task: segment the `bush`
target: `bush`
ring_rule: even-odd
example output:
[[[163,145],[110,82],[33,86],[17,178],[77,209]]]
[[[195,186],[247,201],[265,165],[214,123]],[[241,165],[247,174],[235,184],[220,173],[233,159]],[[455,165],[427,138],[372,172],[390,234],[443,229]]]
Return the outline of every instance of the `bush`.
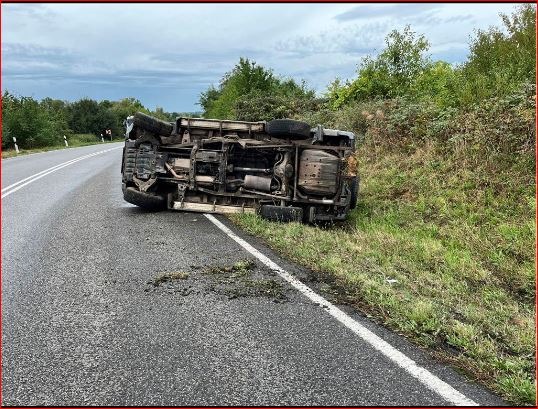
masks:
[[[2,112],[3,116],[2,127],[2,148],[11,148],[13,143],[12,138],[16,137],[19,148],[33,148],[47,146],[57,144],[63,140],[63,135],[70,135],[70,131],[64,118],[56,114],[45,107],[40,105],[39,102],[30,97],[17,97],[5,91],[2,100]]]
[[[248,59],[241,58],[238,64],[222,78],[218,89],[212,86],[200,95],[200,104],[204,111],[204,117],[209,118],[255,120],[282,118],[304,109],[314,98],[314,92],[307,89],[304,83],[298,84],[293,80],[276,77],[271,70],[263,67]]]

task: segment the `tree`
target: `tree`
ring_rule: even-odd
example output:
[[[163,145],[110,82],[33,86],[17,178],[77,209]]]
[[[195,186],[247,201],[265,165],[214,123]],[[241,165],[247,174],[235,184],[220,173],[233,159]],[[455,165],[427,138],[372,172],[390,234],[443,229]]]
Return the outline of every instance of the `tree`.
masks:
[[[462,79],[459,89],[460,98],[463,103],[476,102],[488,97],[506,95],[518,89],[522,83],[534,83],[536,76],[536,6],[529,4],[519,6],[512,15],[500,14],[505,28],[491,27],[487,30],[478,30],[470,45],[470,53],[468,58],[461,69]]]
[[[385,40],[386,47],[377,57],[367,56],[359,65],[357,78],[342,85],[339,80],[332,83],[329,88],[328,95],[331,105],[336,108],[352,100],[378,98],[387,98],[411,94],[412,88],[418,77],[424,73],[431,65],[430,59],[426,54],[429,48],[429,43],[423,35],[418,35],[411,30],[410,26],[406,26],[402,32],[394,30],[388,34]]]
[[[231,71],[226,73],[221,80],[218,89],[212,86],[200,95],[199,104],[203,107],[205,117],[227,119],[248,118],[259,119],[273,115],[282,115],[286,112],[290,112],[289,108],[304,100],[313,99],[315,95],[313,90],[309,90],[304,82],[299,84],[290,78],[276,77],[271,69],[267,69],[248,59],[241,58]],[[259,111],[260,106],[265,106],[263,112]]]
[[[57,144],[63,140],[63,135],[70,133],[65,118],[46,105],[51,101],[42,104],[30,97],[17,97],[5,91],[3,95],[2,100],[2,130],[3,134],[2,143],[2,148],[12,147],[12,138],[15,137],[20,148],[31,148]]]
[[[76,133],[92,133],[99,136],[103,129],[112,129],[114,135],[121,133],[121,124],[118,120],[106,102],[101,104],[91,99],[85,98],[74,103],[70,104],[68,109],[69,117],[69,124],[72,130]]]

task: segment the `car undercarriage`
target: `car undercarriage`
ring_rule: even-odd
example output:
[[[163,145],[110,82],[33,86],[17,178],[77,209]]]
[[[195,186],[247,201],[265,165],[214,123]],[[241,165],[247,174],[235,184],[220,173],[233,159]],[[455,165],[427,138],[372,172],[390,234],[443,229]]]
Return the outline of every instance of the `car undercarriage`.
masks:
[[[303,122],[287,119],[279,119],[267,122],[250,122],[178,117],[174,123],[165,122],[142,113],[137,113],[126,121],[126,136],[122,164],[122,186],[125,200],[138,206],[149,209],[167,209],[212,213],[258,213],[269,220],[311,222],[343,220],[356,203],[358,191],[358,177],[356,173],[355,142],[354,133],[324,128],[319,125],[313,128]]]

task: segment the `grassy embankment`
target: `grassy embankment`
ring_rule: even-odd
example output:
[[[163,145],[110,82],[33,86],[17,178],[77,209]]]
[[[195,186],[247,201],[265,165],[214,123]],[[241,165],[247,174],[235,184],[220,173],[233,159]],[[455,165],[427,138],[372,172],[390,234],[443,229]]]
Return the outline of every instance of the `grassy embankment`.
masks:
[[[63,149],[68,149],[63,142],[62,143],[54,145],[36,148],[26,149],[19,149],[19,154],[16,153],[15,149],[2,150],[1,155],[2,159],[14,157],[29,154],[49,151]],[[76,134],[71,136],[68,140],[69,148],[86,146],[98,144],[102,144],[102,142],[96,138],[96,136],[92,134]],[[115,139],[111,141],[105,139],[105,143],[107,143],[123,141],[123,137],[119,139]]]
[[[231,217],[244,229],[265,239],[268,244],[295,261],[307,266],[327,283],[327,295],[337,301],[355,306],[359,310],[403,334],[445,361],[452,363],[514,403],[533,404],[535,400],[535,162],[534,157],[535,97],[526,94],[515,101],[491,101],[467,111],[446,113],[432,109],[387,103],[355,105],[325,118],[329,125],[352,130],[364,136],[357,152],[361,182],[361,191],[358,205],[344,225],[325,227],[272,223],[251,215]]]

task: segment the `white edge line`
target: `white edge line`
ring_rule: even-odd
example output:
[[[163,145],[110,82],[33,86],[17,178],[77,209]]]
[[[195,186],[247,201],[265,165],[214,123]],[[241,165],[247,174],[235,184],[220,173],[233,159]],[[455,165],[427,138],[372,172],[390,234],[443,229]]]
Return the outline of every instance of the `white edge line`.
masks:
[[[62,163],[30,176],[17,182],[2,189],[2,194],[1,199],[15,192],[29,184],[65,167],[69,166],[77,162],[97,155],[111,151],[117,149],[122,148],[122,146],[96,152],[79,157]]]
[[[274,271],[295,288],[313,302],[321,305],[332,316],[366,342],[423,384],[449,402],[457,406],[478,406],[478,404],[421,366],[374,333],[359,323],[326,299],[316,293],[306,285],[271,260],[233,232],[211,214],[204,214],[210,221],[247,251],[269,268]]]

